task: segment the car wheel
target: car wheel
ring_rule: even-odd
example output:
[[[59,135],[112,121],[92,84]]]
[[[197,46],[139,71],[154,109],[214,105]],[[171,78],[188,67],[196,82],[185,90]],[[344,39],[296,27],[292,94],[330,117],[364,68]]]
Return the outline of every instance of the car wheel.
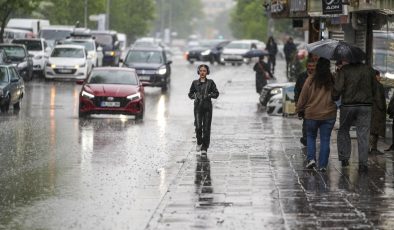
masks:
[[[136,115],[136,120],[143,120],[144,116],[144,110],[142,110],[142,112],[140,114]]]
[[[4,106],[3,104],[0,109],[1,109],[1,112],[6,113],[4,112],[8,112],[10,104],[10,96],[8,95],[6,99],[5,100]]]
[[[215,61],[214,57],[211,56],[209,61],[212,66],[215,62]]]
[[[21,99],[19,99],[19,101],[13,105],[13,109],[16,110],[20,110],[21,108]]]

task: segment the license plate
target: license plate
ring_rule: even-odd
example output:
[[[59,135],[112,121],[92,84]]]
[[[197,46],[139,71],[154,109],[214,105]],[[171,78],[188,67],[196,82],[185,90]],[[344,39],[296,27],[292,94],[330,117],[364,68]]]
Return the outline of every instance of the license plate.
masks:
[[[110,102],[105,101],[101,102],[101,107],[120,107],[120,102]]]
[[[57,70],[61,73],[70,73],[73,71],[70,69],[59,69]]]
[[[148,80],[150,80],[150,76],[140,76],[140,80],[150,81]]]

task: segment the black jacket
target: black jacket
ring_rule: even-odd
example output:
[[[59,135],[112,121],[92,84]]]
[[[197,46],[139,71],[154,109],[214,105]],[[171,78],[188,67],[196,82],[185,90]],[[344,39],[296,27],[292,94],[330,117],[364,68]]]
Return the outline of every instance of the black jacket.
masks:
[[[371,105],[372,105],[375,94],[377,81],[375,77],[375,70],[364,64],[361,63],[357,64],[349,64],[345,65],[339,70],[337,75],[335,79],[334,89],[332,95],[334,101],[338,100],[341,96],[341,102],[343,106]]]
[[[297,104],[297,102],[299,97],[301,93],[301,91],[306,80],[308,76],[307,71],[305,71],[301,73],[297,76],[297,78],[294,90],[294,99]]]
[[[194,80],[191,85],[188,95],[190,99],[195,99],[194,104],[195,108],[202,108],[211,109],[212,105],[211,98],[215,98],[214,99],[218,98],[219,94],[219,93],[213,80],[209,79],[206,79],[206,82],[201,82],[199,78],[198,80]]]

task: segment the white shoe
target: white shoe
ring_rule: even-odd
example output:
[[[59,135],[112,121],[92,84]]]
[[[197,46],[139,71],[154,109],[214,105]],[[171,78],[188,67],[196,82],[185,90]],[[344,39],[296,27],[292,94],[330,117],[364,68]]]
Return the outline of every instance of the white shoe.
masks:
[[[207,150],[201,150],[201,154],[202,156],[206,156],[207,154]]]
[[[202,144],[200,145],[197,144],[196,147],[196,151],[199,152],[201,151]]]
[[[315,167],[316,165],[316,164],[315,160],[312,160],[308,161],[308,162],[306,166],[306,168],[311,169]]]

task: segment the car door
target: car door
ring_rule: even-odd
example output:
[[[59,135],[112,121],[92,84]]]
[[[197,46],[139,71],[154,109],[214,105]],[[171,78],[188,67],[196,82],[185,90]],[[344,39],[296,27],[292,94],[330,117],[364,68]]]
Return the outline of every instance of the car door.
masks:
[[[19,98],[21,93],[20,90],[20,77],[15,68],[14,67],[10,67],[8,68],[8,72],[10,79],[10,87],[11,103],[13,104],[17,102]]]

